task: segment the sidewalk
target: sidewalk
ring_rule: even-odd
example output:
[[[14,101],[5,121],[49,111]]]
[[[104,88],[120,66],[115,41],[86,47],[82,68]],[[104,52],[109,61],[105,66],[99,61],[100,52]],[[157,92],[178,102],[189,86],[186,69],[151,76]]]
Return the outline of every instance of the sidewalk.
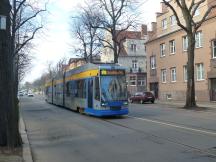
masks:
[[[169,105],[181,106],[182,108],[185,104],[185,101],[172,101],[174,100],[166,101],[156,100],[156,103],[160,104]],[[210,102],[197,102],[197,105],[200,107],[211,108],[216,110],[216,102],[212,102],[208,101]]]

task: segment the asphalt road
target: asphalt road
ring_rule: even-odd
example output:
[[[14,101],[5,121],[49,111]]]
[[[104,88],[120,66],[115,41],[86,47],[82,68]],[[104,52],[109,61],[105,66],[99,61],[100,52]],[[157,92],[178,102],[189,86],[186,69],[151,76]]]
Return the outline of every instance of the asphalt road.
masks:
[[[152,104],[130,104],[130,112],[128,116],[107,118],[97,118],[90,116],[84,115],[46,103],[42,98],[36,96],[32,98],[23,97],[21,100],[21,112],[26,125],[28,135],[32,150],[34,162],[124,162],[212,162],[216,161],[216,110],[195,111],[182,109],[175,107],[169,107],[164,105]]]

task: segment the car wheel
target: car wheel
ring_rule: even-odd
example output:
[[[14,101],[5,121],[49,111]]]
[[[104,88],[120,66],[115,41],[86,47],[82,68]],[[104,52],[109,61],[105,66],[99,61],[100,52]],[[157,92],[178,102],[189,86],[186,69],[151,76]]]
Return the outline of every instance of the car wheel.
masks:
[[[140,104],[143,104],[145,102],[142,100],[140,100]]]
[[[154,100],[152,100],[151,103],[154,103]]]

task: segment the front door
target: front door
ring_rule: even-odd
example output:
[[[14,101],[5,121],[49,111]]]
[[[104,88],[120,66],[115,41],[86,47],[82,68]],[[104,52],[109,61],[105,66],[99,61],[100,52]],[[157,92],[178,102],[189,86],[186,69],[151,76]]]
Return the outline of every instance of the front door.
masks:
[[[211,79],[211,88],[210,92],[211,96],[211,101],[216,101],[216,79]]]
[[[89,108],[93,108],[93,80],[91,77],[88,81],[88,94],[87,99],[88,105],[87,103],[88,107]]]
[[[156,99],[157,97],[158,99],[158,87],[159,89],[158,84],[157,82],[153,83],[150,83],[150,91],[153,91]]]

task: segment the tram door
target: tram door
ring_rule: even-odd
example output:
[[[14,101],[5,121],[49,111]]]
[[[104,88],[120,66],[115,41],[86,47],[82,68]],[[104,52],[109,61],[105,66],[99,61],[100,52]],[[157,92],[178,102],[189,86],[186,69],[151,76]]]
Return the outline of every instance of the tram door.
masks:
[[[88,107],[89,108],[93,108],[93,80],[91,77],[88,81],[88,105],[87,103]]]

